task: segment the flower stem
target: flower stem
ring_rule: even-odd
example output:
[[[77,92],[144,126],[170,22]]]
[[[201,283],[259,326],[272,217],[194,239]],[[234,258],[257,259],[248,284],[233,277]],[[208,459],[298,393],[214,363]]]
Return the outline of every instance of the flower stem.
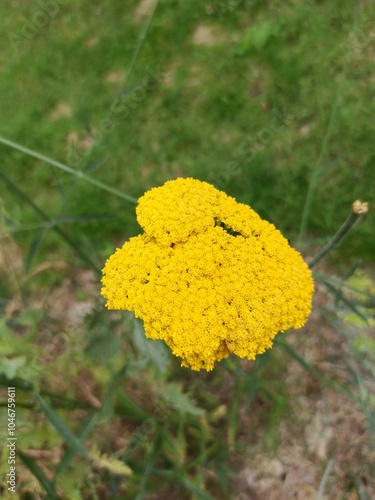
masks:
[[[137,199],[110,186],[88,175],[82,170],[76,170],[68,166],[50,158],[43,154],[37,152],[0,136],[0,143],[4,144],[10,147],[44,162],[54,166],[72,175],[82,179],[87,182],[103,190],[134,203],[137,203]]]
[[[309,265],[310,269],[312,268],[340,243],[353,227],[360,221],[364,214],[368,212],[368,203],[363,203],[357,200],[353,204],[351,213],[343,224],[332,238],[320,251],[312,260]]]

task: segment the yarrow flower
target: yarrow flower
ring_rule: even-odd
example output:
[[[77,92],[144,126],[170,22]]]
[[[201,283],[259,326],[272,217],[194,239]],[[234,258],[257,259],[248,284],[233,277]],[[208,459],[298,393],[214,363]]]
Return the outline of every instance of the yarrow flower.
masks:
[[[303,327],[310,313],[313,290],[313,281],[311,272],[301,256],[272,224],[261,219],[255,211],[207,183],[189,178],[178,178],[145,193],[139,200],[136,212],[138,221],[145,233],[129,240],[108,259],[103,270],[102,294],[107,300],[108,309],[133,311],[144,323],[147,338],[164,340],[175,355],[182,358],[182,365],[197,370],[212,370],[215,362],[227,357],[231,352],[242,358],[253,359],[272,346],[274,338],[279,331]]]

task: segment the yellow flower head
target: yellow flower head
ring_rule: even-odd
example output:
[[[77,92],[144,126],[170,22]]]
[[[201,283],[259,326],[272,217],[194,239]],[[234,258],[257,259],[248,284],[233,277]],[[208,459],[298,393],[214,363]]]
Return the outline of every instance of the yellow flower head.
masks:
[[[143,319],[146,336],[152,339],[163,339],[175,355],[181,357],[183,366],[189,366],[194,370],[212,370],[214,363],[226,357],[232,352],[242,358],[252,359],[272,346],[273,340],[278,331],[304,326],[311,309],[313,281],[311,272],[299,253],[291,247],[288,242],[273,225],[263,220],[248,206],[240,203],[207,183],[189,178],[179,178],[147,192],[139,199],[137,218],[145,233],[130,239],[108,259],[103,270],[102,291],[109,309],[134,311],[136,316]]]

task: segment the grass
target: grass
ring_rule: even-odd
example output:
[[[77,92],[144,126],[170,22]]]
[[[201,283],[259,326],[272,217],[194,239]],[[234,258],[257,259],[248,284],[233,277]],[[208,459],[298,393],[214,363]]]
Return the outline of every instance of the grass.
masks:
[[[322,313],[320,326],[338,321],[337,332],[320,341],[280,339],[276,348],[253,363],[227,360],[213,373],[195,375],[181,368],[161,344],[145,342],[141,326],[129,315],[108,314],[98,296],[100,268],[115,246],[141,231],[135,219],[135,201],[148,189],[180,175],[206,180],[255,209],[264,218],[272,222],[307,255],[321,247],[346,219],[356,198],[374,204],[373,93],[372,59],[375,37],[370,28],[375,12],[369,3],[335,0],[330,2],[268,1],[205,2],[161,0],[143,15],[137,1],[94,3],[83,0],[56,4],[4,1],[0,6],[3,21],[0,63],[1,244],[11,257],[11,265],[1,265],[1,383],[17,386],[17,419],[22,440],[19,451],[19,490],[26,499],[44,493],[57,498],[231,498],[242,462],[254,452],[271,456],[284,445],[288,415],[297,411],[292,399],[300,395],[293,366],[300,366],[301,391],[311,391],[309,399],[334,387],[335,398],[341,391],[360,408],[370,429],[375,427],[371,392],[373,340],[367,329],[373,314],[373,290],[363,276],[349,288],[359,260],[373,267],[375,222],[371,211],[332,255],[330,263],[345,276],[343,280],[329,276],[315,276],[334,299]],[[366,499],[363,480],[340,476],[331,454],[319,469],[318,494],[348,494],[352,491]],[[322,369],[327,341],[339,343],[339,361],[345,365],[345,375]],[[69,306],[90,302],[91,315],[72,327],[66,322]],[[370,473],[362,455],[355,463],[369,481]],[[13,264],[19,250],[23,268]],[[278,374],[288,374],[288,382]]]
[[[100,159],[104,162],[92,172],[93,177],[137,199],[147,189],[177,175],[192,176],[211,181],[252,206],[264,217],[273,222],[294,240],[299,236],[307,240],[332,233],[349,212],[351,204],[356,198],[372,201],[371,185],[374,178],[371,119],[371,37],[365,35],[372,8],[334,2],[316,8],[314,3],[269,3],[267,8],[246,2],[220,16],[190,2],[160,2],[142,44],[139,39],[147,20],[134,21],[136,3],[124,11],[115,1],[98,16],[86,1],[62,6],[55,17],[29,41],[19,43],[17,53],[9,41],[1,55],[2,136],[75,168],[94,167]],[[112,237],[123,239],[137,232],[132,206],[69,175],[1,145],[3,171],[49,214],[84,215],[113,214],[117,216],[106,223],[91,221],[86,224],[84,233],[96,246]],[[99,127],[120,92],[140,83],[147,73],[147,66],[166,75],[155,90],[138,94],[130,90],[112,116],[112,130],[100,137]],[[373,220],[358,229],[360,235],[344,249],[346,257],[373,259]],[[33,212],[15,206],[13,197],[5,192],[2,202],[17,227],[36,221]],[[36,8],[28,5],[7,16],[9,33],[19,33],[24,19],[31,19]],[[194,43],[194,33],[201,24],[212,30],[210,46]],[[69,228],[75,239],[82,239],[82,227],[72,223]],[[74,148],[66,143],[75,139],[81,158],[74,162]],[[35,234],[20,232],[27,245]],[[305,213],[303,208],[310,185],[312,189]],[[66,107],[66,115],[58,109],[62,102]],[[79,149],[90,146],[89,155]],[[24,179],[25,171],[30,173],[26,185]],[[271,112],[277,109],[282,121]]]

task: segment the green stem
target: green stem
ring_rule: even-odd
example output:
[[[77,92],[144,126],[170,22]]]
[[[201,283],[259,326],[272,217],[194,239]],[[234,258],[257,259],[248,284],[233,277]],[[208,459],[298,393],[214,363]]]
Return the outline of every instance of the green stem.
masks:
[[[33,384],[23,379],[17,377],[10,379],[4,375],[0,373],[0,385],[11,387],[15,387],[15,388],[24,390],[28,392],[30,392],[34,390],[34,388]]]
[[[49,391],[40,390],[38,393],[34,385],[30,382],[21,378],[17,377],[10,379],[4,375],[0,373],[0,386],[9,387],[14,387],[21,390],[31,394],[33,396],[37,393],[41,395],[46,396],[54,400],[56,406],[63,408],[95,410],[96,408],[92,405],[73,400],[59,395]],[[20,402],[19,405],[26,408],[31,409],[35,406],[26,402]],[[5,402],[0,402],[0,407],[5,406]]]
[[[100,274],[100,270],[97,266],[81,249],[70,237],[70,236],[52,222],[46,214],[29,198],[14,184],[0,171],[0,177],[9,187],[12,190],[16,193],[18,197],[31,206],[36,213],[46,221],[47,225],[46,231],[49,227],[56,232],[69,246],[71,246],[86,264],[93,269],[96,273]]]
[[[353,227],[360,221],[363,216],[367,211],[367,204],[361,204],[363,209],[356,209],[355,206],[357,202],[353,206],[353,211],[346,220],[329,242],[325,245],[309,264],[310,269],[311,269],[340,243]]]
[[[90,176],[79,170],[76,170],[46,156],[16,143],[0,136],[0,142],[15,149],[31,156],[45,162],[58,168],[72,175],[82,179],[91,184],[101,189],[133,203],[137,204],[137,199],[105,184],[98,180]]]

